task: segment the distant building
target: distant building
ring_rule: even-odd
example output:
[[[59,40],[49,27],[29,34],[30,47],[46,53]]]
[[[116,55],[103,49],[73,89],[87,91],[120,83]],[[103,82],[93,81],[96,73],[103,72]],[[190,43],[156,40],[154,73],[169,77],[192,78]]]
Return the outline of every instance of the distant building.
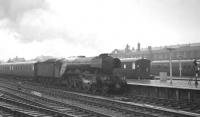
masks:
[[[171,48],[174,50],[171,50],[172,59],[200,59],[200,43],[184,44],[178,45],[174,45],[158,47],[154,47],[148,46],[148,48],[140,48],[140,43],[138,43],[138,46],[136,50],[133,49],[129,51],[127,51],[127,47],[129,47],[130,49],[130,46],[126,46],[126,48],[123,50],[116,49],[111,52],[111,53],[113,57],[126,58],[146,58],[152,60],[168,60],[169,58],[169,52],[170,54],[169,48]]]
[[[6,62],[25,62],[26,61],[25,58],[20,58],[16,56],[16,57],[12,59],[11,58]]]

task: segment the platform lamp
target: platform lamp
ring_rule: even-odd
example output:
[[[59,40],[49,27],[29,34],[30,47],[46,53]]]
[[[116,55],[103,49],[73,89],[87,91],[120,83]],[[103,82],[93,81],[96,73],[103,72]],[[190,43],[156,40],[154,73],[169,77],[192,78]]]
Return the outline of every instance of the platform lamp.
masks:
[[[182,65],[181,61],[183,57],[184,56],[179,56],[179,76],[182,77]]]
[[[166,48],[169,52],[169,58],[170,72],[170,84],[172,84],[172,51],[176,49],[174,48]]]

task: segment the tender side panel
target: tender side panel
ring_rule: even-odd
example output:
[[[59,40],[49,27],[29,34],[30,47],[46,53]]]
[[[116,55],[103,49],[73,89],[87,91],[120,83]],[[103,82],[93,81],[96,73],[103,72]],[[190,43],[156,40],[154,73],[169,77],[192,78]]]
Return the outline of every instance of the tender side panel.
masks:
[[[46,62],[40,62],[42,63],[38,63],[37,66],[37,76],[42,77],[54,77],[54,68],[55,70],[54,66],[55,68],[54,63]]]

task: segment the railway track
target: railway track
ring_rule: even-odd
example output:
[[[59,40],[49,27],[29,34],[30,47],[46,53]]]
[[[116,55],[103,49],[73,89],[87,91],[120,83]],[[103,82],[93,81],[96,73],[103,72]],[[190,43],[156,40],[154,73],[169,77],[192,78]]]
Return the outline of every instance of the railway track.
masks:
[[[30,108],[29,109],[31,115],[31,111],[32,112],[36,114],[32,116],[40,116],[42,117],[41,113],[51,113],[48,116],[68,117],[110,117],[110,115],[106,115],[106,114],[93,111],[87,109],[83,109],[83,108],[79,106],[74,106],[73,104],[67,103],[69,104],[61,102],[64,100],[59,101],[55,99],[57,98],[44,97],[40,97],[42,96],[36,94],[36,91],[35,94],[30,94],[26,92],[19,91],[15,89],[12,89],[16,87],[10,86],[3,86],[1,83],[1,91],[5,98],[3,99],[8,99],[11,103],[11,104],[15,103],[13,104],[19,105],[17,106],[11,105],[11,110],[14,108],[14,112],[20,113],[23,112],[23,111],[29,113],[28,110],[25,110],[25,109]],[[27,114],[27,115],[24,116],[26,117],[33,117]],[[7,111],[11,114],[13,114],[13,112],[12,111]],[[24,108],[25,105],[25,108],[24,110],[19,110],[22,108]],[[36,112],[33,110],[36,110],[40,112]],[[31,107],[28,107],[29,105]],[[47,114],[46,115],[43,116],[47,116]],[[23,113],[25,114],[27,113]],[[23,116],[25,115],[21,115]]]
[[[15,116],[20,117],[53,117],[66,116],[68,115],[64,114],[58,112],[54,110],[41,107],[32,105],[30,104],[24,103],[20,101],[20,102],[16,100],[7,98],[8,97],[0,97],[0,108],[2,112],[3,110],[2,116],[17,117]],[[72,115],[71,117],[73,117]]]
[[[144,116],[150,116],[154,117],[163,116],[161,117],[168,116],[173,116],[171,117],[178,116],[182,116],[180,117],[189,116],[200,116],[200,114],[192,113],[184,111],[179,110],[177,111],[173,109],[169,109],[158,106],[153,106],[149,104],[145,103],[141,104],[142,103],[137,103],[127,102],[116,100],[111,99],[98,96],[92,96],[84,94],[77,93],[71,92],[64,92],[67,94],[63,94],[63,91],[57,90],[53,91],[53,89],[47,94],[55,96],[69,99],[74,100],[78,100],[82,102],[82,103],[86,103],[91,105],[100,106],[112,109],[113,110],[120,111],[125,113],[129,113],[131,116],[131,113],[139,113]],[[41,90],[41,92],[45,93],[46,92]]]
[[[69,92],[56,89],[42,87],[40,86],[32,86],[24,84],[22,89],[35,90],[39,91],[45,98],[52,98],[52,100],[55,100],[59,102],[66,102],[66,100],[70,100],[71,103],[77,103],[76,105],[84,107],[89,109],[98,111],[102,113],[106,113],[107,115],[114,116],[124,116],[122,117],[129,116],[131,117],[134,116],[161,117],[175,117],[180,116],[180,117],[196,116],[200,116],[199,114],[182,111],[178,111],[170,109],[164,108],[158,106],[154,106],[146,104],[142,104],[129,102],[125,102],[111,99],[109,98],[105,98],[98,96],[93,96],[84,94]]]
[[[15,99],[4,98],[0,98],[0,107],[3,111],[8,113],[11,116],[17,117],[15,116],[24,117],[80,117],[84,116],[91,117],[100,117],[98,116],[105,117],[111,117],[106,115],[100,114],[94,114],[88,113],[79,108],[75,108],[69,105],[67,109],[65,104],[65,106],[63,106],[56,104],[52,104],[52,103],[47,105],[47,104],[40,104],[31,102],[33,103],[31,104],[23,103],[22,100],[16,99],[16,96]]]

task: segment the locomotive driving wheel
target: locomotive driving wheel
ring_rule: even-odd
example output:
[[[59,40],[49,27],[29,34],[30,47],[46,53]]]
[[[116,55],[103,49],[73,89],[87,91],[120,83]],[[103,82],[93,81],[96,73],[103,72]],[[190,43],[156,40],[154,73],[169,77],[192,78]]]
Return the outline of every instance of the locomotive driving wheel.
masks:
[[[107,93],[109,89],[109,87],[104,85],[101,89],[101,92],[103,95]]]
[[[97,88],[96,84],[92,84],[90,89],[89,89],[92,94],[96,94],[97,92]]]

